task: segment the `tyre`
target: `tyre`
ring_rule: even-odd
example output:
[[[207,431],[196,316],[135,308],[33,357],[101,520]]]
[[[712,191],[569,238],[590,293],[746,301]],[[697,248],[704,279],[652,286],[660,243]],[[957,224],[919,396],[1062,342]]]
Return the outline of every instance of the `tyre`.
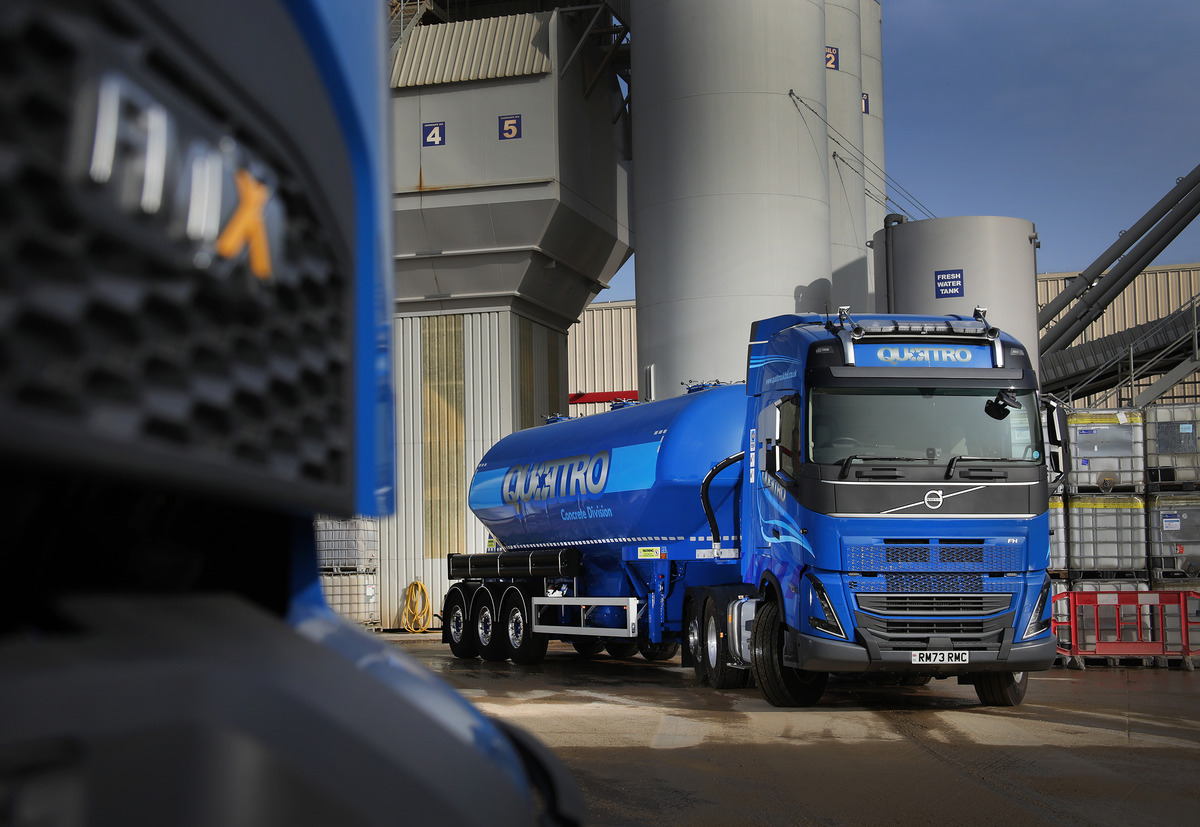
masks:
[[[702,617],[702,656],[709,685],[717,689],[729,689],[743,687],[748,676],[747,671],[728,666],[729,656],[726,644],[720,633],[720,614],[722,610],[712,597],[705,600]]]
[[[476,605],[473,613],[472,628],[478,653],[485,661],[502,661],[508,658],[508,649],[494,605],[494,595],[485,587],[476,594]]]
[[[442,613],[443,623],[447,629],[450,649],[455,657],[467,659],[477,657],[477,650],[471,627],[468,608],[463,593],[459,590],[454,590],[447,596]]]
[[[630,658],[638,653],[638,643],[636,639],[613,639],[608,641],[604,644],[604,648],[611,657],[619,659],[625,659]]]
[[[571,645],[580,656],[587,658],[593,657],[603,651],[605,647],[602,639],[594,638],[578,638],[571,641]]]
[[[680,646],[678,641],[663,641],[659,643],[652,643],[648,641],[639,641],[637,645],[637,650],[646,660],[653,661],[662,661],[671,659],[679,652]]]
[[[1028,687],[1028,672],[987,672],[979,674],[975,677],[975,691],[981,703],[988,706],[1017,706],[1023,701]]]
[[[697,608],[695,601],[690,600],[685,604],[684,617],[684,626],[685,642],[692,660],[692,666],[697,680],[703,685],[709,685],[709,677],[705,667],[705,660],[703,652],[703,641],[702,618]]]
[[[545,658],[549,640],[545,635],[536,633],[532,630],[532,622],[525,599],[519,592],[510,591],[503,600],[500,614],[501,626],[500,631],[505,640],[508,655],[515,664],[530,664],[539,662]]]
[[[776,707],[810,706],[818,702],[828,682],[828,673],[807,671],[785,666],[782,662],[784,627],[778,603],[764,601],[758,609],[753,628],[751,643],[753,672],[754,680],[767,701]]]

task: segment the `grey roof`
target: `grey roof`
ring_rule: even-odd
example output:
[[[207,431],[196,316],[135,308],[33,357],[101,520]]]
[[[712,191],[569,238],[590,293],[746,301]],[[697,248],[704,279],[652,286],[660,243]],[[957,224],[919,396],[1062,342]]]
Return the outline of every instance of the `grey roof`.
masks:
[[[392,69],[391,86],[397,88],[542,74],[551,71],[550,34],[551,11],[440,24],[417,26],[397,53]]]

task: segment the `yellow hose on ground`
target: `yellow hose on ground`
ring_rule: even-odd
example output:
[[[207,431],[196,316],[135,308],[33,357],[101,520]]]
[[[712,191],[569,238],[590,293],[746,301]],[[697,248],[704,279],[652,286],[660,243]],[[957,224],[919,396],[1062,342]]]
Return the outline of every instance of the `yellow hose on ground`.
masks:
[[[417,633],[422,633],[427,631],[432,618],[429,593],[425,585],[415,579],[405,590],[404,605],[402,614],[401,627],[408,632]]]

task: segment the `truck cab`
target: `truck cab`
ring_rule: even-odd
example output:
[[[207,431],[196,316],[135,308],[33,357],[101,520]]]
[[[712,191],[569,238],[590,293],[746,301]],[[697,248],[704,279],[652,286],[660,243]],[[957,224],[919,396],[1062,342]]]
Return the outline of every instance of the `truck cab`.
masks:
[[[851,316],[845,308],[836,320],[813,315],[765,320],[754,327],[749,359],[748,470],[743,480],[742,555],[745,583],[756,586],[759,594],[736,605],[738,618],[754,612],[757,646],[743,624],[731,633],[731,647],[752,662],[767,699],[780,704],[809,703],[820,694],[828,673],[858,673],[897,677],[912,682],[951,676],[974,685],[984,703],[1019,704],[1031,670],[1049,668],[1056,653],[1049,626],[1047,463],[1034,368],[1024,347],[986,322],[986,318]]]

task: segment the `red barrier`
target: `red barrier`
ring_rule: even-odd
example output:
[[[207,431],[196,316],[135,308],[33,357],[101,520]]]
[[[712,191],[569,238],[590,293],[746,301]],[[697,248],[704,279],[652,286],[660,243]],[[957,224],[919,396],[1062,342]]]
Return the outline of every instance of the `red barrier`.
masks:
[[[1148,657],[1185,658],[1185,666],[1191,666],[1190,658],[1200,655],[1200,593],[1179,591],[1146,592],[1064,592],[1054,598],[1052,629],[1059,641],[1058,650],[1061,655],[1072,657]]]

